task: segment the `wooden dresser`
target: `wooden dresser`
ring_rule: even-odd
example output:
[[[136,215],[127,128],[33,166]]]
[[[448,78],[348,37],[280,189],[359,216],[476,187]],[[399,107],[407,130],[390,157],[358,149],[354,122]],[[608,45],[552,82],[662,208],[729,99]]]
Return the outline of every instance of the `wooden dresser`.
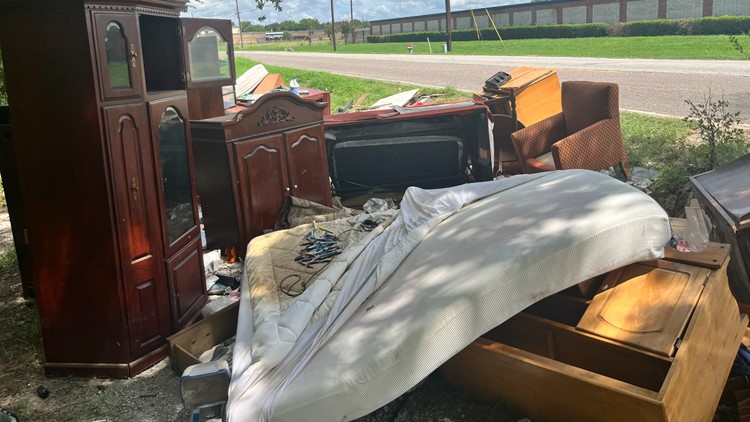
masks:
[[[689,254],[669,250],[667,260],[638,263],[613,271],[602,281],[600,292],[590,300],[565,294],[554,295],[530,307],[478,339],[443,365],[440,371],[448,383],[467,392],[478,400],[505,400],[535,421],[650,421],[699,422],[711,420],[747,325],[747,316],[740,313],[727,284],[728,246],[713,243],[707,253]]]
[[[192,122],[192,134],[199,193],[208,249],[222,249],[230,245],[237,247],[238,256],[244,257],[247,244],[252,238],[272,229],[286,197],[290,195],[330,206],[332,202],[323,126],[323,113],[326,105],[286,92],[279,92],[265,95],[249,108],[238,113]]]

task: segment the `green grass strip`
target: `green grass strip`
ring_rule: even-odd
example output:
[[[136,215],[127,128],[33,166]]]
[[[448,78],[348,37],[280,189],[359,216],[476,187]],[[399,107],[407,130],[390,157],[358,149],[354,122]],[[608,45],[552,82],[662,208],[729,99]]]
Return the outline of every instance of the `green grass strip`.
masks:
[[[452,54],[469,55],[505,56],[585,57],[610,58],[696,59],[715,60],[740,60],[745,58],[742,54],[736,51],[726,35],[709,35],[702,36],[611,37],[559,39],[534,39],[495,41],[470,41],[454,42]],[[337,44],[337,52],[355,54],[409,54],[407,48],[408,43],[394,43]],[[285,42],[281,43],[247,44],[244,50],[253,51],[283,51],[290,48],[297,52],[333,52],[329,42],[316,42],[310,46],[305,42]],[[413,54],[442,54],[442,42],[433,42],[429,44],[425,42],[413,42],[414,50]],[[739,37],[741,41],[750,46],[750,37]]]

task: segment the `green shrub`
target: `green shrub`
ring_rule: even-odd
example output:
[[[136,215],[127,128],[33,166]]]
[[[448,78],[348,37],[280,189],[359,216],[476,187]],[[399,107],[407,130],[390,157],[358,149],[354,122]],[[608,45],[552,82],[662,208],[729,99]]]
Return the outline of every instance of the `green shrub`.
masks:
[[[685,35],[685,25],[681,24],[681,20],[650,20],[646,21],[642,21],[630,22],[623,24],[623,32],[624,36],[655,36],[678,35]]]
[[[733,35],[730,35],[729,40],[730,42],[737,51],[748,59],[750,59],[750,53],[746,51],[745,47],[740,40],[740,39]],[[749,37],[750,37],[750,31],[745,34],[745,35]]]
[[[736,35],[746,33],[750,30],[750,16],[722,16],[720,17],[709,17],[698,19],[694,19],[690,20],[692,24],[692,35]]]
[[[699,137],[683,137],[676,142],[663,148],[653,168],[661,174],[651,186],[655,197],[671,216],[680,216],[692,194],[689,182],[689,177],[720,167],[750,152],[750,144],[743,131],[736,126],[740,121],[738,112],[728,112],[728,102],[724,100],[715,100],[708,94],[700,104],[686,101],[690,107],[690,114],[683,119],[692,124]]]
[[[654,36],[677,35],[718,35],[722,34],[731,35],[742,34],[750,31],[750,16],[724,16],[693,19],[664,20],[664,19],[640,21],[624,23],[606,23],[521,26],[503,27],[498,29],[502,38],[507,40],[518,39],[605,37],[610,36]],[[386,35],[375,35],[367,37],[368,42],[373,43],[404,42],[424,42],[428,38],[433,42],[444,42],[447,37],[445,32],[432,31],[402,33]],[[477,34],[475,29],[452,31],[452,41],[472,41],[477,40]],[[484,28],[480,30],[481,40],[498,40],[494,28]]]
[[[517,39],[566,38],[602,37],[607,36],[608,25],[603,23],[596,23],[592,24],[541,25],[509,27],[499,28],[500,35],[504,40]],[[447,36],[445,32],[431,31],[369,36],[367,40],[372,43],[423,42],[429,38],[431,42],[446,42]],[[477,40],[477,31],[473,29],[452,31],[452,41],[472,41]],[[484,28],[479,31],[482,40],[498,40],[497,34],[493,28]]]

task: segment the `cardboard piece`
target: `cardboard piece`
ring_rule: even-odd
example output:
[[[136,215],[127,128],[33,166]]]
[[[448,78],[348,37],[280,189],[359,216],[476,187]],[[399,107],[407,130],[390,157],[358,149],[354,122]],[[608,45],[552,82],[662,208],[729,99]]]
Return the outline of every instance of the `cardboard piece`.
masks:
[[[201,363],[199,356],[214,346],[235,335],[239,310],[239,301],[184,329],[168,338],[170,359],[172,367],[177,375],[181,375],[187,367]]]
[[[284,81],[279,74],[267,74],[264,78],[255,89],[253,92],[255,94],[265,94],[269,92],[280,85],[284,85]]]

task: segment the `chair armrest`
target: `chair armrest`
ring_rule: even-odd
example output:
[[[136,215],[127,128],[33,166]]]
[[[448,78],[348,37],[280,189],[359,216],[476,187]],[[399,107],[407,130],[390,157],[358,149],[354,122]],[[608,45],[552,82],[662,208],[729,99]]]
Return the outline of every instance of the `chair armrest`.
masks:
[[[564,115],[562,113],[558,113],[518,131],[511,133],[511,139],[519,161],[523,163],[530,158],[535,158],[550,151],[553,144],[557,141],[566,136]]]
[[[619,122],[612,119],[605,119],[564,138],[555,143],[552,147],[552,152],[556,167],[560,169],[580,169],[603,170],[626,160],[626,156]]]

